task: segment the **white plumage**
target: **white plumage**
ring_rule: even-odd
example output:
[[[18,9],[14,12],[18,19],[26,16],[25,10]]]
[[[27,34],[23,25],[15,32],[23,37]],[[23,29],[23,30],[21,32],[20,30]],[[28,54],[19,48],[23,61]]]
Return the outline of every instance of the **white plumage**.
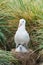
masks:
[[[14,38],[16,44],[16,48],[19,44],[22,45],[23,45],[27,47],[29,40],[30,42],[29,32],[28,34],[25,28],[26,21],[24,19],[20,19],[18,28],[14,37]]]
[[[25,53],[29,51],[24,47],[25,46],[19,45],[20,46],[15,49],[16,52],[20,52]]]

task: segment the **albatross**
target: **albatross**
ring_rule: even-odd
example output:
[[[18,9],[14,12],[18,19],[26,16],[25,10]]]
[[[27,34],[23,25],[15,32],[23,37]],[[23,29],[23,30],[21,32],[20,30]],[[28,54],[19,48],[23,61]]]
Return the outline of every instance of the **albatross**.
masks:
[[[14,39],[16,44],[16,48],[20,45],[21,45],[27,48],[28,46],[29,40],[30,42],[30,37],[28,32],[26,30],[26,26],[25,28],[26,22],[26,20],[24,19],[20,19],[19,22],[18,28],[15,34]]]
[[[19,52],[24,53],[28,52],[28,51],[24,46],[20,45],[15,49],[15,52]]]

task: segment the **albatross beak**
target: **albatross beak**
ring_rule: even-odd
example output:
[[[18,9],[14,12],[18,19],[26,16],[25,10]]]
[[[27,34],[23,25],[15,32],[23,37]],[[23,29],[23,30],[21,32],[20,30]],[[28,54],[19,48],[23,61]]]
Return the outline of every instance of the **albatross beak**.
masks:
[[[23,25],[21,24],[18,26],[21,27]]]

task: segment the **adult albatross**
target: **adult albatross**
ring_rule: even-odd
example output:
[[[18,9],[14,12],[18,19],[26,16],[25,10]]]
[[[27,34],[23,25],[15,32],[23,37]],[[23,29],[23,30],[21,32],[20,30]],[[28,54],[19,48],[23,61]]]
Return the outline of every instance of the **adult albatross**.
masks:
[[[20,19],[19,22],[18,28],[15,34],[14,39],[16,44],[16,48],[20,45],[25,46],[23,47],[27,47],[30,40],[29,33],[27,32],[25,27],[26,21],[25,19]]]

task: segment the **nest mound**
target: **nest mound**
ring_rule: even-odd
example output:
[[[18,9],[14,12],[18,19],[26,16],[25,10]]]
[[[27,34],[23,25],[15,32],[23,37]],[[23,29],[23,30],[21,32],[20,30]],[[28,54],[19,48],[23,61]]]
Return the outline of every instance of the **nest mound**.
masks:
[[[20,65],[37,65],[36,62],[36,60],[38,56],[36,53],[31,53],[34,51],[32,50],[28,50],[28,52],[24,53],[19,52],[15,52],[15,49],[11,49],[13,50],[11,51],[13,54],[18,60]]]

